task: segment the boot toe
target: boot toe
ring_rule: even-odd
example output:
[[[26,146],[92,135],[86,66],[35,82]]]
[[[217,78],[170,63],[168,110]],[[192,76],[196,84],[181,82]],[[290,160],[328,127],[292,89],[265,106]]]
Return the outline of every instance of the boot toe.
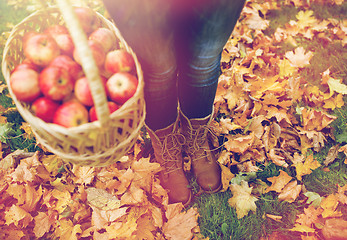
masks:
[[[222,187],[221,178],[220,174],[212,174],[209,172],[204,172],[206,173],[202,173],[197,177],[197,181],[202,190],[206,192],[213,193],[218,192],[221,188]]]

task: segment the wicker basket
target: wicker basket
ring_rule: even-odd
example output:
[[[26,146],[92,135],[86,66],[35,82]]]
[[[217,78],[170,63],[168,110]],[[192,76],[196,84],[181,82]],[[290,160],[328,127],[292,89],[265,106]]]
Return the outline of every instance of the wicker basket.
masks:
[[[125,155],[134,145],[139,135],[144,124],[145,114],[145,104],[143,94],[143,89],[144,85],[141,67],[135,54],[125,41],[114,24],[96,12],[97,17],[101,20],[101,26],[112,30],[115,34],[119,41],[119,48],[124,48],[133,56],[136,66],[136,71],[139,82],[137,90],[133,97],[130,99],[116,111],[109,115],[106,95],[101,83],[98,70],[87,43],[87,38],[80,25],[73,11],[73,7],[65,0],[58,0],[58,7],[52,7],[35,12],[26,18],[20,23],[14,27],[7,41],[3,52],[2,71],[12,98],[19,112],[26,122],[30,124],[38,142],[65,161],[84,166],[106,166],[115,162]],[[66,22],[69,30],[81,57],[82,67],[91,87],[93,97],[99,121],[87,123],[77,127],[67,128],[54,124],[45,122],[33,115],[30,109],[30,105],[19,101],[13,93],[9,81],[11,72],[24,58],[22,47],[22,38],[25,33],[31,31],[42,31],[49,26],[54,24]]]

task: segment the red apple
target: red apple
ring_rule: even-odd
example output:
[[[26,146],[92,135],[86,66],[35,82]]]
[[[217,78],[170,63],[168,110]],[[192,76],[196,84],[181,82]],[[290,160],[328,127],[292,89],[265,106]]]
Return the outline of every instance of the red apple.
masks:
[[[40,118],[46,122],[52,122],[54,117],[55,112],[58,108],[59,107],[59,103],[50,99],[46,97],[41,97],[37,99],[32,103],[32,109],[35,115]]]
[[[86,34],[88,35],[95,30],[100,26],[100,22],[96,14],[91,8],[87,7],[75,7],[74,10],[77,16],[80,21],[82,27]]]
[[[55,35],[64,34],[69,34],[69,33],[68,29],[64,26],[63,25],[55,24],[56,25],[51,25],[44,30],[44,33],[46,33],[52,36],[53,38]]]
[[[88,44],[89,46],[95,61],[95,62],[100,69],[104,64],[105,59],[106,55],[103,48],[101,44],[93,40],[88,40]],[[78,54],[77,49],[75,49],[73,55],[74,60],[80,64],[81,64],[81,60]]]
[[[123,72],[130,72],[134,70],[135,68],[135,64],[132,55],[126,51],[122,49],[116,49],[118,50],[114,50],[107,53],[104,66],[106,70],[112,73]]]
[[[60,54],[60,49],[58,45],[55,41],[50,35],[43,33],[38,33],[34,34],[34,33],[28,36],[23,43],[23,48],[24,54],[30,61],[39,66],[43,67],[48,66],[51,61],[57,56]]]
[[[107,81],[106,84],[106,90],[107,94],[111,100],[120,105],[124,104],[127,100],[133,96],[136,91],[138,83],[138,81],[136,77],[135,76],[125,72],[114,73]]]
[[[72,100],[66,102],[59,106],[54,115],[53,123],[60,125],[67,128],[72,127],[78,126],[80,125],[88,122],[88,111],[86,107],[82,104],[77,101]]]
[[[70,57],[66,55],[59,55],[51,62],[50,66],[55,66],[63,68],[69,72],[73,79],[74,84],[76,80],[84,75],[83,69],[82,69],[81,65],[80,65]]]
[[[98,120],[98,118],[96,112],[95,106],[94,106],[90,108],[89,113],[89,118],[90,122],[92,122]],[[110,112],[110,114],[114,112],[115,111],[120,108],[120,106],[113,102],[109,101],[108,103],[108,107]]]
[[[73,84],[73,79],[71,75],[64,68],[53,66],[47,66],[40,74],[39,79],[39,83],[42,93],[47,97],[53,100],[58,101],[62,100],[71,94],[73,90],[74,85]]]
[[[67,28],[66,27],[62,25],[57,24],[55,25],[51,25],[43,32],[50,35],[55,40],[58,45],[60,49],[62,54],[64,54],[72,56],[74,48],[74,44],[72,38],[69,33]]]
[[[39,85],[39,73],[29,68],[23,68],[21,69],[17,69],[19,70],[13,72],[10,77],[10,85],[14,94],[17,98],[18,100],[26,102],[31,102],[33,101],[40,96],[41,93]]]
[[[94,104],[93,98],[91,92],[89,85],[89,83],[87,77],[83,77],[81,78],[80,78],[76,81],[74,89],[74,93],[77,99],[82,103],[87,106],[93,106]],[[105,89],[107,79],[105,77],[101,76],[100,77]]]
[[[41,68],[27,59],[24,59],[21,63],[16,66],[12,71],[13,72],[17,70],[25,68],[26,69],[31,69],[37,72],[40,72]]]
[[[117,40],[115,35],[110,29],[104,28],[99,28],[90,34],[89,39],[93,40],[100,43],[103,46],[104,50],[105,53],[109,52],[116,44]]]

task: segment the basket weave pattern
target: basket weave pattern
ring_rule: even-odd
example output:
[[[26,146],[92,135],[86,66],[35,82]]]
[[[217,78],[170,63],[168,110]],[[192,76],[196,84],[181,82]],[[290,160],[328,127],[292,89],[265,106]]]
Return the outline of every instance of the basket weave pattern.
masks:
[[[144,84],[142,70],[135,54],[125,41],[118,30],[115,25],[98,13],[96,14],[101,23],[101,27],[108,28],[114,32],[118,40],[118,46],[125,49],[133,56],[136,66],[137,77],[139,82],[137,90],[133,97],[126,102],[121,108],[111,114],[107,122],[101,125],[100,121],[91,122],[72,128],[65,128],[55,124],[45,122],[35,116],[31,111],[29,105],[19,101],[13,93],[9,83],[11,71],[25,58],[22,49],[22,39],[25,33],[32,31],[37,31],[41,32],[49,26],[54,24],[63,23],[64,21],[58,8],[52,7],[34,13],[26,18],[13,29],[9,37],[5,46],[2,64],[2,70],[11,96],[19,112],[27,123],[29,123],[38,141],[51,152],[59,156],[64,160],[78,165],[91,166],[105,166],[115,162],[125,155],[135,143],[142,127],[144,123],[145,115],[145,104],[143,94],[143,88]]]

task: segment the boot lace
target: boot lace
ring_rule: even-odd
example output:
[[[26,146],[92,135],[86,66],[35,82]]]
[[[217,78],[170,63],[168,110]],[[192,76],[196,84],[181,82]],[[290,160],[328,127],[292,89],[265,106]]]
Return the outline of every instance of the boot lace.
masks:
[[[203,147],[206,141],[208,141],[207,137],[210,133],[213,137],[217,136],[213,129],[208,125],[201,125],[196,128],[190,127],[189,125],[188,130],[188,136],[186,143],[186,150],[187,154],[195,157],[191,160],[196,161],[200,159],[205,158],[205,153],[207,152],[211,152],[217,149],[211,149],[208,147]],[[206,159],[210,160],[212,159],[208,158]]]
[[[183,156],[179,156],[182,152],[181,150],[186,141],[185,137],[181,134],[177,132],[176,133],[172,133],[162,138],[160,138],[161,146],[161,152],[160,152],[162,160],[164,161],[162,165],[166,168],[165,174],[168,174],[178,170],[181,169],[180,164],[179,166],[179,161],[182,157]]]

